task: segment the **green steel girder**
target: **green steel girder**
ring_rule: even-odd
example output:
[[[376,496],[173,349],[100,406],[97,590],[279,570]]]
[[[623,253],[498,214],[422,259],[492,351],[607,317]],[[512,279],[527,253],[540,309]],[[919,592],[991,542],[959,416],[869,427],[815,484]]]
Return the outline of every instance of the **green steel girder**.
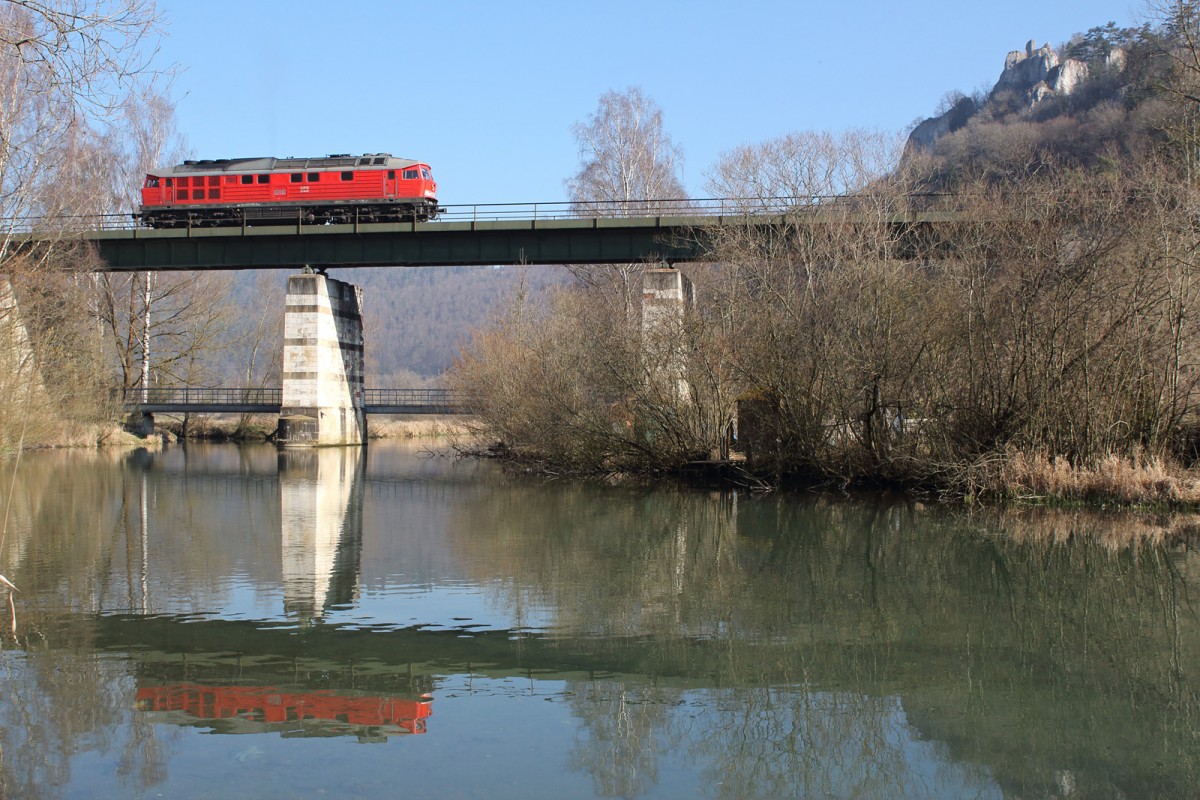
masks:
[[[653,217],[415,223],[152,230],[93,231],[82,234],[83,240],[93,242],[108,271],[298,268],[389,266],[405,267],[528,264],[576,264],[697,261],[711,258],[711,228],[736,222],[718,217]]]

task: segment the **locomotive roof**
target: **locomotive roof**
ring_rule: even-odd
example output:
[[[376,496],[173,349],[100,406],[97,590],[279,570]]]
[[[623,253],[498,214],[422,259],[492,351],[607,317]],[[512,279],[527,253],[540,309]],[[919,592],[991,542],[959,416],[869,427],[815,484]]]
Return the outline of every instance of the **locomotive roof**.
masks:
[[[307,170],[340,169],[365,166],[393,168],[402,168],[422,163],[416,160],[394,157],[387,153],[376,153],[357,156],[342,154],[309,158],[286,158],[260,157],[185,161],[179,165],[152,170],[151,174],[158,176],[187,175],[200,173],[229,172],[265,172],[277,170]]]

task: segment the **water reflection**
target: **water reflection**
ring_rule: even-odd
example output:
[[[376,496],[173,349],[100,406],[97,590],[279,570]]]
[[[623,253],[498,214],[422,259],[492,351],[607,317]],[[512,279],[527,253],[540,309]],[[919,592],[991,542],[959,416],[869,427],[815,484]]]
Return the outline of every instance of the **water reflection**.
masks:
[[[154,721],[188,725],[201,721],[214,732],[235,734],[278,733],[285,737],[355,735],[360,742],[382,742],[392,735],[424,733],[431,708],[430,700],[366,696],[348,696],[325,691],[293,692],[274,686],[209,686],[191,683],[180,683],[163,686],[140,687],[136,692],[137,711],[154,715]]]
[[[439,710],[429,736],[406,736],[389,757],[421,763],[412,791],[504,796],[504,786],[541,786],[554,795],[648,797],[698,793],[713,797],[1191,796],[1200,764],[1194,667],[1200,654],[1194,598],[1200,577],[1192,520],[1074,513],[951,513],[914,504],[616,489],[522,482],[474,465],[376,447],[364,465],[357,451],[333,449],[279,458],[272,449],[193,448],[121,461],[32,458],[17,483],[0,569],[20,586],[21,630],[0,655],[10,689],[0,697],[0,795],[87,794],[82,785],[188,795],[188,763],[228,739],[254,740],[222,752],[237,766],[249,751],[285,797],[293,779],[309,794],[324,780],[351,782],[388,769],[371,748],[354,748],[313,776],[295,761],[300,743],[328,736],[380,742],[424,729],[434,696]],[[96,760],[117,761],[116,788],[103,783]],[[194,739],[196,730],[247,735]]]
[[[337,447],[279,451],[280,516],[282,537],[282,566],[284,605],[286,611],[304,618],[319,618],[329,606],[351,604],[357,596],[362,536],[363,472],[365,457],[363,449]]]

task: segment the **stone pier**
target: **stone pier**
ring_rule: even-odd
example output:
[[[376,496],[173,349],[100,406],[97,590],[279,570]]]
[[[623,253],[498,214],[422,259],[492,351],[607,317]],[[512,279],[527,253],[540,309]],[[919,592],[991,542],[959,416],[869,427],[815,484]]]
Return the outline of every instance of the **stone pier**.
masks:
[[[689,391],[685,378],[686,362],[686,342],[683,330],[685,312],[694,305],[694,291],[692,283],[678,270],[673,268],[646,269],[643,275],[642,323],[643,347],[657,377],[666,391],[674,393],[677,398],[688,399]]]
[[[366,442],[366,421],[363,403],[364,375],[364,355],[361,289],[317,272],[289,276],[285,310],[282,401],[277,440],[281,446],[361,445]]]

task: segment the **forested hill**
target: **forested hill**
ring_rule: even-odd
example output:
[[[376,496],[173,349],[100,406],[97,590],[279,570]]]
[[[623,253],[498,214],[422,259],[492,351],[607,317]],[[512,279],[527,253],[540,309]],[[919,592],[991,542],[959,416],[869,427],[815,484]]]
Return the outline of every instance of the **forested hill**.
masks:
[[[424,378],[440,376],[459,353],[461,345],[474,328],[481,328],[511,301],[523,275],[531,291],[538,292],[569,277],[565,270],[546,267],[448,267],[444,268],[412,268],[340,270],[333,276],[363,287],[368,380],[381,386],[405,380],[411,374]]]
[[[522,280],[534,299],[548,288],[571,278],[565,270],[549,267],[450,267],[442,268],[385,268],[330,270],[330,276],[363,288],[368,385],[404,389],[433,381],[449,367],[473,329],[482,328],[511,302]],[[236,274],[237,297],[253,297],[282,306],[287,274],[281,271],[269,277],[275,297],[262,297],[262,288],[253,288],[259,279],[255,272],[248,271]]]

